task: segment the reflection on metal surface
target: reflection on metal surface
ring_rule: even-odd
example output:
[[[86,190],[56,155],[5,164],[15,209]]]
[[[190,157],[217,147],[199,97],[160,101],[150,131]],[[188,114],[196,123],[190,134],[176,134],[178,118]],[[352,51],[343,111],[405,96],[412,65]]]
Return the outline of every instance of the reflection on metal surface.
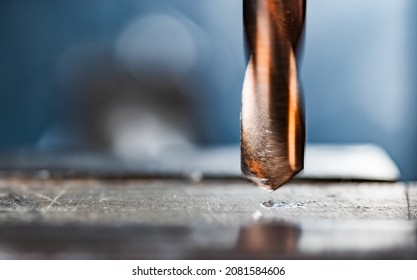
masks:
[[[302,105],[298,83],[297,58],[297,49],[303,29],[306,3],[302,0],[293,1],[275,0],[244,0],[244,21],[250,57],[245,77],[242,96],[241,131],[241,164],[243,173],[260,186],[274,190],[289,180],[303,168],[305,135]]]
[[[282,255],[289,255],[297,252],[297,247],[298,239],[301,233],[300,228],[295,225],[288,224],[284,225],[264,224],[256,224],[241,229],[239,240],[237,247],[238,251],[243,252],[247,255],[253,254],[258,255],[262,255],[268,252]]]
[[[0,259],[105,259],[283,259],[417,259],[416,223],[407,221],[333,220],[323,221],[314,220],[295,223],[256,223],[245,226],[196,226],[155,226],[137,225],[115,226],[97,225],[93,226],[59,225],[28,225],[0,226]]]
[[[354,221],[322,221],[318,222],[308,222],[303,224],[302,228],[304,233],[299,240],[298,249],[307,254],[341,253],[356,252],[356,253],[367,252],[402,251],[415,250],[417,244],[416,225],[412,223],[404,221],[368,221],[364,222]]]

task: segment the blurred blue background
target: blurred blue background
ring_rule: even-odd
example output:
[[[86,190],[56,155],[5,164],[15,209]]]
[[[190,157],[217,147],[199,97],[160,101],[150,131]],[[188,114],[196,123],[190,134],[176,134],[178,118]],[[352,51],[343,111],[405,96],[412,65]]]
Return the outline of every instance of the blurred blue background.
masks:
[[[84,149],[111,151],[121,156],[139,157],[156,156],[167,149],[191,149],[202,146],[236,144],[239,140],[240,95],[245,67],[245,58],[243,49],[242,0],[120,0],[79,0],[67,1],[45,0],[5,0],[0,2],[0,29],[2,34],[0,48],[0,150],[12,150],[24,148],[43,150]],[[352,143],[376,143],[385,148],[399,165],[405,180],[417,179],[417,115],[416,111],[417,67],[417,2],[410,0],[388,1],[368,0],[308,1],[307,24],[301,76],[306,104],[307,136],[309,142]]]

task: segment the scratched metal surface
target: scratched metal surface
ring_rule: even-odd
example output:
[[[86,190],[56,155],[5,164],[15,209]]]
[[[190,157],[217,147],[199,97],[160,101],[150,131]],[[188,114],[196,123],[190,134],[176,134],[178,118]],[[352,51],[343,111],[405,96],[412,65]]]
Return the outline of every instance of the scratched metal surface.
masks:
[[[0,181],[0,223],[24,222],[71,223],[106,224],[115,224],[136,223],[154,225],[184,225],[208,223],[227,225],[231,224],[244,225],[250,224],[254,219],[269,222],[281,221],[294,222],[304,219],[327,219],[331,218],[346,219],[390,219],[407,220],[410,215],[407,205],[407,189],[405,184],[399,183],[392,184],[322,183],[293,183],[283,187],[280,191],[271,193],[264,191],[244,181],[220,181],[212,180],[199,182],[178,180],[51,180],[8,179]]]
[[[345,183],[323,182],[294,182],[273,193],[265,192],[242,180],[200,180],[196,177],[186,180],[146,179],[118,180],[74,179],[38,179],[6,178],[0,180],[0,258],[7,259],[75,259],[209,259],[213,258],[254,259],[288,258],[303,259],[323,258],[362,259],[417,259],[416,185],[402,183]]]

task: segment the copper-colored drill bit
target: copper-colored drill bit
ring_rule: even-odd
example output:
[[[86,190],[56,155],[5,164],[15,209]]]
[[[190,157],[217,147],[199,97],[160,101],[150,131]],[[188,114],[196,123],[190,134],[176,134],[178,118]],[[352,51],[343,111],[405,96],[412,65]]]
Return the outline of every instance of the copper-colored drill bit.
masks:
[[[244,0],[244,22],[248,49],[250,56],[243,87],[241,121],[241,162],[243,174],[262,187],[274,190],[288,181],[303,168],[305,138],[304,117],[298,81],[297,56],[297,50],[303,31],[306,4],[305,0]]]

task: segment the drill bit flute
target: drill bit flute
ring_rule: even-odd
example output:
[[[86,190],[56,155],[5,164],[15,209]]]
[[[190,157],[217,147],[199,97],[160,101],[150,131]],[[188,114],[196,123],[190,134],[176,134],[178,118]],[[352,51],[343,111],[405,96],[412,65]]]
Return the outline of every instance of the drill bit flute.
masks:
[[[305,139],[304,117],[298,81],[297,51],[303,30],[306,4],[305,0],[243,0],[244,6],[244,22],[247,44],[250,56],[245,76],[242,95],[241,130],[241,165],[243,174],[263,188],[274,190],[288,181],[303,168]]]

